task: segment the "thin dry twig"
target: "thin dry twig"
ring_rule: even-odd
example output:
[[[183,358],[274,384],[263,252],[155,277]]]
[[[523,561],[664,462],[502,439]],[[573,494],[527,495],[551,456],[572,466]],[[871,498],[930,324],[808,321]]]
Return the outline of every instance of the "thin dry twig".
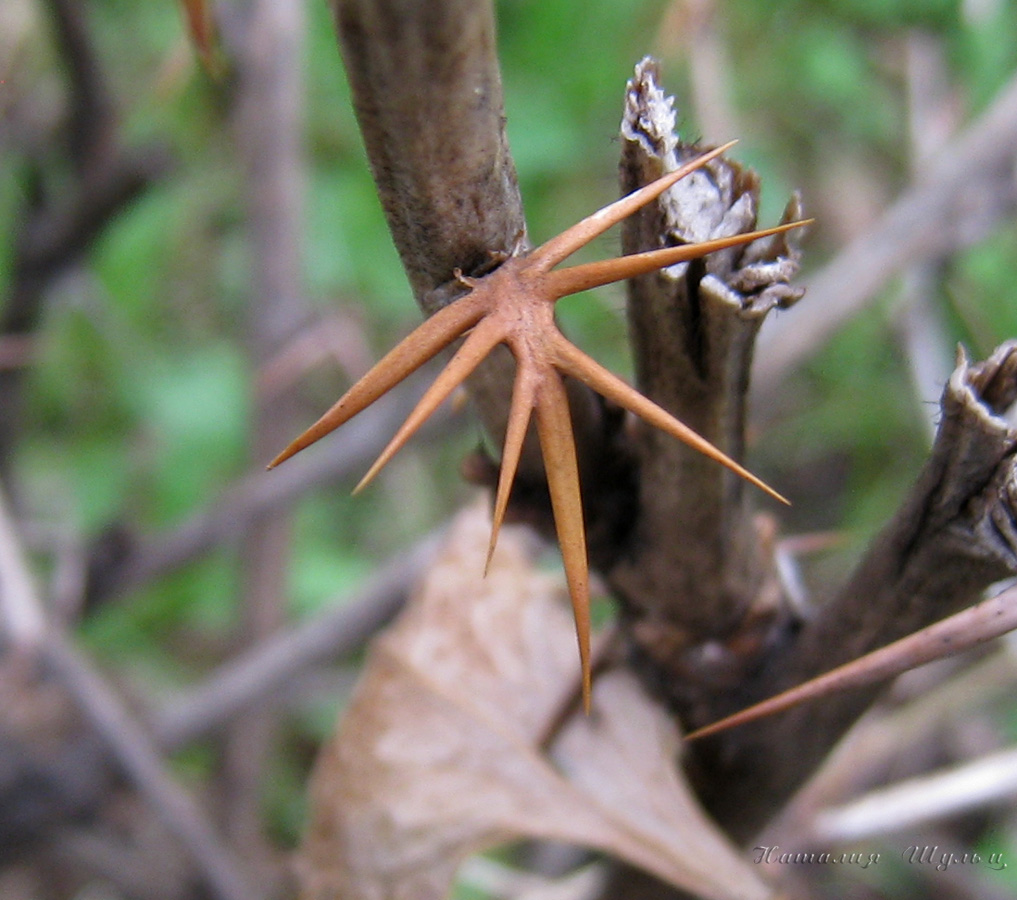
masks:
[[[937,301],[937,288],[944,259],[931,256],[918,262],[903,272],[897,313],[898,339],[905,352],[919,414],[926,428],[930,445],[935,436],[936,400],[951,369],[950,345]],[[952,96],[945,73],[946,62],[940,40],[926,34],[913,32],[904,37],[909,117],[910,165],[913,183],[919,183],[928,161],[949,140],[954,124]]]
[[[158,744],[167,751],[177,749],[227,722],[234,716],[282,689],[289,682],[311,667],[353,652],[399,611],[411,586],[433,556],[442,539],[444,528],[440,528],[382,567],[363,588],[346,597],[329,604],[326,610],[291,629],[269,637],[226,663],[186,695],[167,703],[152,716],[152,729]]]
[[[302,140],[303,94],[301,51],[304,28],[303,0],[252,0],[235,19],[235,34],[227,34],[236,62],[234,124],[244,176],[250,268],[250,296],[246,309],[247,345],[253,371],[259,371],[299,330],[310,315],[301,284],[304,173]],[[254,646],[282,626],[285,616],[291,533],[290,509],[278,505],[248,520],[238,553],[241,588],[239,638]],[[227,819],[232,837],[252,866],[269,856],[263,821],[261,795],[267,776],[279,713],[274,707],[252,709],[232,720],[224,743]],[[284,392],[271,397],[255,392],[251,441],[254,458],[258,460],[294,428],[295,408],[291,394]]]
[[[95,603],[140,587],[197,559],[225,544],[235,542],[254,519],[273,510],[286,508],[310,491],[340,481],[348,481],[359,475],[382,450],[391,433],[417,402],[429,373],[425,371],[404,393],[384,398],[335,437],[326,451],[305,454],[277,472],[267,473],[260,467],[227,488],[206,507],[168,533],[150,537],[136,547],[130,546],[110,563],[101,563],[102,547],[95,547],[87,601]],[[421,439],[428,441],[438,435],[446,435],[453,418],[441,409],[421,432]]]
[[[0,503],[0,547],[3,551],[3,601],[21,610],[19,633],[32,640],[39,659],[51,668],[92,726],[104,741],[124,772],[169,830],[189,852],[203,878],[219,900],[250,900],[259,896],[243,875],[244,868],[223,843],[200,807],[173,778],[150,738],[114,690],[92,664],[53,623],[48,623],[16,534],[16,529],[4,505]],[[19,595],[11,599],[8,589],[18,590]],[[32,623],[31,631],[25,628],[24,620]]]
[[[47,635],[44,655],[91,724],[104,740],[125,774],[169,830],[188,851],[207,885],[219,900],[256,900],[263,895],[247,878],[245,864],[226,846],[202,809],[170,774],[155,744],[95,667],[61,634],[51,629]]]
[[[114,108],[89,30],[84,5],[67,0],[46,0],[59,56],[66,64],[69,105],[66,126],[67,159],[75,175],[69,187],[32,197],[18,218],[20,223],[14,238],[8,294],[0,312],[0,334],[10,341],[30,334],[37,323],[46,291],[57,277],[75,262],[119,211],[129,204],[169,167],[165,150],[152,146],[134,150],[122,149]],[[7,450],[17,436],[21,401],[22,369],[0,367],[0,468],[6,466],[11,455]],[[42,183],[47,172],[36,163]]]
[[[17,649],[31,652],[40,646],[45,639],[46,625],[45,613],[36,598],[28,569],[4,491],[0,487],[0,635]]]
[[[1009,748],[943,771],[935,772],[875,790],[843,806],[823,811],[817,815],[813,827],[816,841],[855,842],[888,833],[915,829],[935,820],[951,817],[985,807],[1007,803],[1017,796],[1017,749]]]
[[[672,0],[664,14],[658,27],[655,43],[665,57],[676,57],[683,61],[689,82],[689,105],[691,118],[698,124],[705,139],[711,141],[719,141],[730,135],[744,133],[738,124],[739,117],[733,106],[730,73],[734,70],[729,61],[716,0]]]
[[[770,822],[760,839],[762,843],[780,842],[792,845],[812,843],[812,822],[820,811],[845,804],[862,791],[868,790],[893,768],[897,760],[913,756],[914,748],[929,746],[944,730],[963,730],[968,717],[990,707],[1012,692],[1017,681],[1017,660],[1004,644],[994,653],[951,675],[936,687],[921,692],[899,706],[879,706],[862,718],[837,746],[816,773],[774,820]]]
[[[777,390],[786,371],[822,349],[826,340],[846,321],[874,297],[892,276],[920,260],[941,256],[976,241],[1017,207],[1017,185],[1013,176],[1017,135],[1017,76],[1001,90],[990,107],[926,167],[921,180],[902,194],[875,224],[807,280],[809,303],[790,317],[772,324],[761,337],[754,377],[755,391],[766,394]]]

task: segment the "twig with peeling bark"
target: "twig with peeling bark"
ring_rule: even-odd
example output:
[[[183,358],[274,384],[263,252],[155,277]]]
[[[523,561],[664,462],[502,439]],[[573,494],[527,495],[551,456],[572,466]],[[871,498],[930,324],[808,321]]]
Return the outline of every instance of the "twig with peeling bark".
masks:
[[[629,624],[643,650],[673,671],[684,666],[695,668],[704,642],[722,640],[755,619],[761,634],[778,626],[780,591],[769,541],[745,501],[741,484],[719,470],[704,466],[696,456],[642,429],[632,444],[638,463],[638,518],[630,527],[624,551],[606,567],[605,577],[624,606]],[[787,283],[797,270],[797,254],[791,234],[755,243],[744,253],[734,251],[631,279],[627,307],[638,388],[735,459],[744,459],[747,392],[755,335],[771,310],[792,305],[802,294]],[[673,242],[681,244],[754,228],[760,186],[755,175],[726,158],[717,160],[624,223],[623,248],[630,252]],[[696,149],[677,140],[673,102],[660,88],[655,62],[643,60],[627,87],[623,120],[622,190],[628,190],[682,164]],[[782,220],[800,219],[800,203],[793,197]],[[736,671],[741,662],[729,655],[728,664]],[[716,675],[729,680],[733,670]]]
[[[752,680],[717,700],[711,718],[719,718],[911,633],[973,603],[987,586],[1017,570],[1017,477],[1014,469],[1017,435],[1003,416],[1017,398],[1017,343],[1004,344],[985,362],[972,364],[962,355],[943,395],[941,425],[928,463],[895,517],[874,540],[850,579],[802,628],[795,642],[771,655]],[[705,803],[740,836],[747,836],[774,812],[878,694],[878,689],[869,688],[843,694],[815,708],[798,708],[750,726],[696,742],[695,761]],[[787,765],[786,746],[795,746],[794,766]],[[708,719],[690,719],[693,727],[709,724]],[[739,771],[737,779],[723,773]]]

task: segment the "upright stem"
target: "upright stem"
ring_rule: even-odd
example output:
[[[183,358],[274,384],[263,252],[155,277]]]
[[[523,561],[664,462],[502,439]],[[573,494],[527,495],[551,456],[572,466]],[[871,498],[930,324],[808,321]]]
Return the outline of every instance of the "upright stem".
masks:
[[[639,461],[639,516],[626,554],[607,572],[609,582],[624,604],[631,631],[642,655],[665,676],[668,696],[684,714],[720,687],[736,684],[756,661],[753,655],[782,626],[781,593],[770,553],[747,502],[745,482],[703,455],[653,429],[643,427],[635,440]],[[749,372],[756,333],[770,309],[797,298],[786,282],[794,270],[795,254],[777,243],[772,256],[784,255],[785,269],[773,262],[778,278],[751,291],[741,289],[742,251],[724,251],[630,280],[627,308],[639,390],[738,462],[743,462]],[[750,230],[754,226],[759,184],[753,174],[722,158],[708,164],[623,223],[623,250],[634,253]],[[622,191],[627,192],[679,166],[702,151],[677,141],[672,103],[657,84],[655,65],[649,59],[639,65],[628,89],[623,126]],[[731,640],[755,629],[759,641],[742,643],[743,650],[730,649]]]
[[[525,222],[516,177],[505,134],[502,91],[496,52],[494,13],[490,3],[473,0],[333,0],[340,41],[360,126],[388,223],[418,302],[429,292],[452,279],[455,267],[468,274],[489,266],[492,252],[512,252],[525,238]]]
[[[247,322],[250,360],[254,371],[265,365],[307,321],[301,286],[300,253],[302,173],[300,134],[303,89],[300,66],[304,0],[255,0],[246,7],[236,43],[238,82],[236,132],[244,163],[248,211],[251,288]],[[284,618],[291,518],[287,510],[270,509],[250,520],[241,547],[243,640],[252,644],[265,639],[280,626]],[[260,801],[276,723],[276,713],[254,711],[239,718],[231,728],[227,748],[227,773],[232,782],[228,796],[234,798],[229,825],[248,859],[265,857]],[[296,430],[295,406],[289,396],[254,397],[253,444],[255,459],[263,464]]]
[[[803,626],[797,640],[771,656],[754,677],[716,700],[708,714],[712,719],[804,681],[939,620],[976,601],[984,588],[1017,570],[1017,535],[1012,524],[1017,513],[1017,487],[1014,480],[1017,434],[1008,425],[1004,415],[1017,398],[1017,342],[1002,345],[987,361],[972,365],[962,358],[943,395],[941,424],[928,462],[896,515],[871,544],[848,582]],[[878,688],[850,691],[693,744],[693,766],[705,804],[736,837],[748,838],[789,796],[879,693]],[[794,747],[793,765],[789,763],[788,747]]]

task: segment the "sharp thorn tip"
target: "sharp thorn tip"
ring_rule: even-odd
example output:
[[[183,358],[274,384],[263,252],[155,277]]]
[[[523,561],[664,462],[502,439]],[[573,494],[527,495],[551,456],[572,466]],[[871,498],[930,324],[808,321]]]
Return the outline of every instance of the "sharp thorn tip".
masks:
[[[280,453],[266,465],[266,471],[270,471],[276,468],[294,455],[295,454],[288,448]]]

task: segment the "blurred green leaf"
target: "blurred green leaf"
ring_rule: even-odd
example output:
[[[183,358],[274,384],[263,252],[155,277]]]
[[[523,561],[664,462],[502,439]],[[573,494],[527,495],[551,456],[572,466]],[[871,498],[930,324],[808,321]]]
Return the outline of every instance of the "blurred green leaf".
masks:
[[[235,345],[223,343],[180,354],[171,362],[163,360],[139,375],[135,385],[139,409],[144,412],[153,474],[147,509],[157,522],[165,523],[178,519],[190,509],[204,505],[220,491],[231,472],[237,471],[239,462],[245,459],[249,418],[248,373]]]

